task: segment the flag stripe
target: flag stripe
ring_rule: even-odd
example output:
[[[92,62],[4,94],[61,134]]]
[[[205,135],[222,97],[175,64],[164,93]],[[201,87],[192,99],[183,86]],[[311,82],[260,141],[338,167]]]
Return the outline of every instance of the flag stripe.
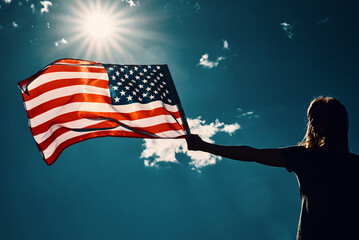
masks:
[[[36,81],[31,82],[28,86],[28,91],[30,91],[46,83],[48,83],[59,80],[65,81],[70,80],[75,78],[92,79],[108,80],[108,76],[107,73],[103,73],[83,72],[54,72],[50,73],[45,73],[36,78]]]
[[[60,135],[66,132],[78,129],[99,128],[105,128],[116,127],[120,124],[112,120],[90,119],[80,119],[82,120],[77,120],[66,123],[53,125],[45,132],[34,136],[35,140],[40,144],[43,149],[45,148]],[[148,128],[152,127],[151,132],[154,133],[158,133],[162,131],[167,131],[168,129],[177,130],[182,130],[181,118],[175,119],[171,117],[163,115],[159,116],[153,117],[131,121],[127,120],[122,121],[120,123],[135,129],[138,128]],[[157,127],[157,125],[165,123],[176,123],[177,121],[180,125],[173,124],[169,125],[170,127],[164,130]]]
[[[45,74],[55,72],[86,72],[103,73],[107,73],[104,67],[100,65],[98,66],[82,66],[66,65],[60,64],[58,65],[52,65],[51,68],[48,68],[45,73]]]
[[[104,96],[95,94],[84,94],[78,93],[80,94],[76,94],[59,98],[54,99],[39,105],[35,107],[28,111],[28,116],[30,119],[35,117],[54,108],[54,106],[59,106],[75,102],[95,102],[111,104],[111,97]]]
[[[28,92],[28,94],[23,94],[23,97],[24,101],[28,101],[33,99],[47,92],[52,91],[59,88],[67,87],[75,85],[84,85],[96,87],[101,88],[108,89],[108,81],[106,80],[95,79],[81,78],[74,78],[70,79],[66,79],[66,81],[61,80],[63,79],[53,81],[48,83],[45,83],[39,87],[35,88]]]
[[[79,136],[88,134],[89,132],[64,131],[67,129],[60,128],[50,136],[54,138],[39,144],[39,146],[43,151],[45,157],[52,155],[58,145],[67,140],[71,138]],[[159,133],[170,131],[178,131],[183,134],[183,130],[179,127],[172,124],[162,123],[154,126],[146,127],[136,127],[132,129],[139,130],[142,132],[154,133],[156,135]],[[91,134],[93,132],[104,131],[113,131],[128,132],[132,131],[121,126],[120,126],[110,130],[104,130],[90,131]],[[152,137],[147,134],[142,134],[146,137]],[[102,127],[101,126],[102,123],[96,125]],[[97,127],[95,125],[92,127]]]
[[[90,94],[101,95],[106,97],[110,97],[110,95],[108,89],[101,88],[85,85],[76,85],[74,86],[70,86],[52,90],[44,93],[37,97],[25,102],[27,109],[30,110],[40,105],[40,104],[47,103],[45,102],[54,98],[59,98],[67,96],[69,96],[80,93],[85,94]],[[57,105],[53,106],[57,108]]]
[[[141,134],[133,132],[121,131],[97,131],[99,132],[95,132],[89,133],[75,137],[69,139],[59,144],[52,155],[48,157],[44,156],[44,160],[45,158],[48,165],[49,165],[53,164],[64,149],[76,143],[89,139],[93,138],[109,136],[124,137],[144,138],[148,138],[148,136]],[[171,136],[170,138],[182,137],[184,133],[179,133],[175,131],[169,131],[168,133],[164,133],[159,137],[164,138]]]
[[[148,117],[149,116],[170,115],[176,118],[180,118],[180,115],[178,111],[172,112],[167,110],[163,108],[157,108],[150,110],[144,110],[131,113],[120,113],[115,111],[111,112],[105,112],[79,111],[75,111],[63,114],[59,110],[60,115],[50,116],[50,118],[36,126],[34,126],[31,120],[29,121],[33,135],[37,135],[45,132],[52,126],[56,124],[61,124],[70,122],[75,120],[82,119],[107,119],[109,118],[118,120],[116,121],[131,120],[135,120]]]
[[[118,115],[114,115],[120,118],[119,120],[124,120],[122,116],[131,117],[128,119],[137,119],[140,117],[145,117],[144,113],[145,114],[154,114],[158,111],[167,112],[178,112],[178,107],[166,104],[159,101],[144,104],[140,104],[136,103],[125,105],[110,105],[103,103],[81,102],[76,102],[57,107],[43,113],[35,117],[30,119],[30,127],[35,128],[46,122],[55,118],[58,116],[62,116],[71,117],[65,114],[72,113],[78,113],[77,117],[83,117],[82,113],[86,114],[87,112],[91,112],[96,113],[98,117],[104,114],[109,113],[118,113]],[[156,110],[162,108],[162,110]]]

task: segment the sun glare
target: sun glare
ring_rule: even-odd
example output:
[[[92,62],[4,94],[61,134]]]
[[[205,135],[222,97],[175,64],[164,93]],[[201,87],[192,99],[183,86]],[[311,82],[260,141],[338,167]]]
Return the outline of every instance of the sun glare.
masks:
[[[114,31],[113,26],[113,21],[110,16],[108,16],[105,14],[101,12],[94,12],[86,17],[84,20],[84,30],[89,36],[91,38],[95,40],[103,40],[108,38],[111,37],[111,33]]]
[[[109,61],[118,56],[125,58],[131,57],[131,50],[139,51],[141,47],[141,41],[148,39],[156,39],[155,34],[151,33],[146,29],[149,22],[153,21],[153,16],[145,16],[143,12],[139,14],[136,8],[129,6],[127,2],[111,0],[106,1],[94,0],[76,0],[75,4],[71,6],[71,16],[64,16],[64,21],[68,22],[67,26],[72,37],[69,41],[69,44],[75,44],[76,48],[74,55],[81,58],[91,58],[99,61],[103,59]]]

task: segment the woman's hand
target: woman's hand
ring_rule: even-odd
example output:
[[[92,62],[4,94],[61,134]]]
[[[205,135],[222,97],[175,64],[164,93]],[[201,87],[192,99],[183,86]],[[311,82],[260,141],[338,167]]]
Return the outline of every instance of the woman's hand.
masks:
[[[188,150],[203,150],[204,143],[205,143],[199,136],[194,134],[191,134],[186,136],[186,140],[188,148]]]

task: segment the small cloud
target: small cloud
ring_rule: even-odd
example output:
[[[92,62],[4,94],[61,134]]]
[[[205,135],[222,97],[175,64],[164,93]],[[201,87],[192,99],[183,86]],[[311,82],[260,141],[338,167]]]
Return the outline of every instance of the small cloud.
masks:
[[[44,7],[40,9],[41,14],[45,12],[49,12],[49,7],[53,5],[52,4],[50,1],[40,1],[40,4]]]
[[[199,170],[203,167],[216,164],[222,158],[219,156],[213,155],[209,153],[200,151],[188,151],[186,143],[184,139],[176,139],[171,140],[167,139],[144,139],[144,149],[140,157],[144,159],[144,165],[150,167],[158,167],[164,163],[179,163],[176,156],[178,153],[186,155],[190,159],[189,164],[193,170],[201,171]],[[212,143],[215,143],[211,138],[219,132],[225,132],[231,135],[241,128],[238,123],[230,124],[226,124],[217,120],[214,122],[208,124],[199,117],[194,119],[188,119],[188,123],[192,133],[197,134],[205,141]]]
[[[16,28],[20,26],[14,21],[13,20],[12,24],[14,28]]]
[[[223,49],[229,49],[229,44],[227,40],[223,40]]]
[[[327,23],[330,19],[331,18],[327,17],[326,18],[316,21],[317,24],[320,25],[318,24],[323,24]]]
[[[10,4],[12,1],[13,0],[3,0],[5,3]]]
[[[30,7],[32,9],[32,13],[35,13],[35,8],[34,4],[31,4]]]
[[[137,2],[137,5],[135,3],[133,0],[122,0],[122,2],[127,2],[130,6],[131,7],[136,7],[138,4],[139,6],[139,2]]]
[[[241,118],[244,117],[250,119],[255,118],[259,118],[259,115],[255,114],[254,111],[249,111],[245,112],[243,109],[239,108],[236,109],[241,113],[237,116],[237,118]]]
[[[199,3],[197,1],[194,6],[193,6],[196,11],[199,11],[201,7]]]
[[[294,29],[294,24],[291,24],[284,22],[279,24],[281,25],[281,26],[284,31],[284,33],[285,31],[289,39],[293,39],[294,38],[294,34],[293,27]]]
[[[67,40],[63,38],[61,40],[57,41],[54,43],[57,48],[60,44],[67,44]]]
[[[207,54],[203,54],[197,65],[202,65],[203,67],[210,68],[217,67],[220,61],[224,60],[226,58],[221,56],[220,57],[216,57],[218,58],[214,61],[210,61],[209,59],[209,55],[206,53]]]

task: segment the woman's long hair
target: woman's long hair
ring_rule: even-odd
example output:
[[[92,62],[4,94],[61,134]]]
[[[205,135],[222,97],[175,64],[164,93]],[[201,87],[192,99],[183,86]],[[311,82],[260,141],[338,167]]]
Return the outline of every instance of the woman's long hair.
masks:
[[[348,129],[349,127],[348,114],[343,104],[339,100],[329,97],[316,97],[311,103],[308,109],[307,114],[308,118],[307,131],[303,141],[299,144],[311,149],[318,149],[322,147],[326,147],[330,148],[334,147],[339,146],[343,148],[347,151],[349,151],[348,144]]]

